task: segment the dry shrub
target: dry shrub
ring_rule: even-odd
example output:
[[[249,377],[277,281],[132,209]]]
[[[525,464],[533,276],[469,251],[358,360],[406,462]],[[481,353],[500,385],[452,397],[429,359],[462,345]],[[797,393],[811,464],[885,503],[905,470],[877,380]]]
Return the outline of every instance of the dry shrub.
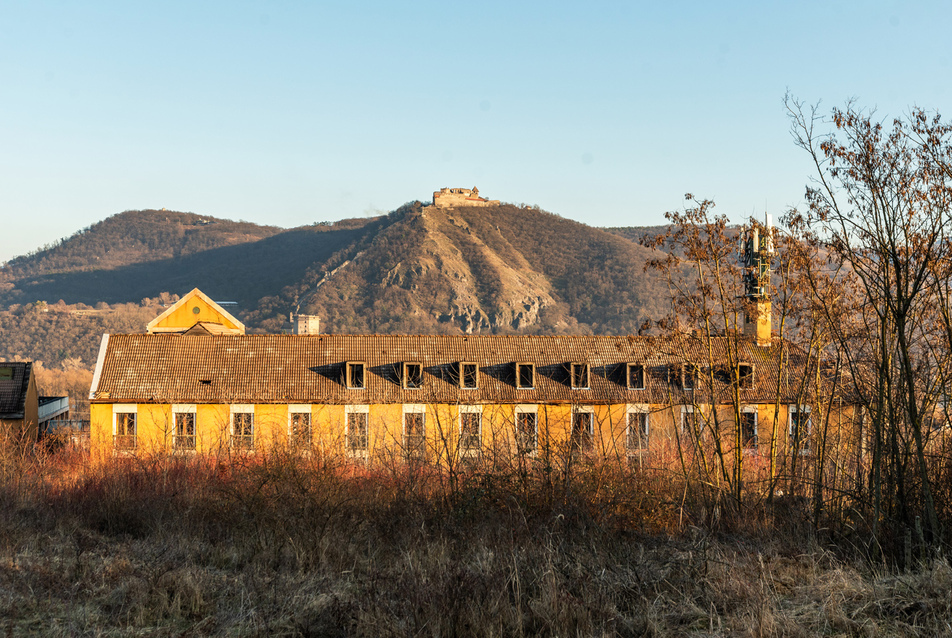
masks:
[[[416,635],[499,636],[522,635],[671,636],[689,633],[755,636],[812,635],[816,633],[941,635],[951,614],[952,569],[942,559],[905,574],[876,571],[818,547],[818,540],[768,533],[780,507],[752,499],[748,509],[722,509],[716,527],[693,524],[704,521],[705,496],[659,472],[605,464],[559,470],[543,466],[472,468],[448,480],[439,467],[354,465],[317,454],[301,458],[279,451],[252,457],[122,459],[100,467],[51,458],[35,465],[18,483],[2,485],[0,501],[9,515],[0,518],[0,615],[10,619],[13,634],[42,631],[50,635],[143,633],[211,635],[393,636]],[[741,533],[743,517],[752,520],[753,532]]]

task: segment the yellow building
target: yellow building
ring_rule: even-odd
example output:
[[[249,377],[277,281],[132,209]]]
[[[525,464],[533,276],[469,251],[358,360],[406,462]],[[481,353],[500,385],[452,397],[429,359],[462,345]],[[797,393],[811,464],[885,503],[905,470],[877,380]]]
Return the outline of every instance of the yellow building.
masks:
[[[729,449],[732,441],[750,454],[773,444],[809,446],[811,415],[802,369],[782,342],[760,347],[754,338],[676,339],[623,336],[433,335],[260,335],[224,334],[218,329],[195,330],[197,324],[219,323],[234,330],[210,299],[194,291],[149,325],[163,326],[165,333],[104,336],[90,393],[92,449],[104,454],[168,452],[231,453],[294,448],[315,449],[362,458],[424,458],[440,461],[470,458],[508,459],[557,451],[584,452],[593,456],[624,458],[698,443],[716,432]]]

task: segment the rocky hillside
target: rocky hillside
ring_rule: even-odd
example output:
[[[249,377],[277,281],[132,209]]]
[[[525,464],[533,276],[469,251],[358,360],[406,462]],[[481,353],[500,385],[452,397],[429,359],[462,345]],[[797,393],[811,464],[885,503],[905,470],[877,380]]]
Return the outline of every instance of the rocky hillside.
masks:
[[[27,304],[42,300],[54,304],[140,304],[146,298],[158,299],[199,287],[215,299],[238,301],[239,315],[252,331],[280,331],[290,312],[319,314],[325,330],[339,332],[539,332],[627,333],[636,331],[646,319],[658,319],[667,311],[666,289],[656,275],[643,269],[652,252],[627,238],[624,228],[607,232],[533,208],[508,205],[452,209],[425,207],[417,201],[379,218],[347,220],[286,230],[169,211],[136,211],[119,214],[41,251],[13,260],[0,269],[0,310],[24,312]],[[98,333],[109,329],[106,312],[88,327]],[[47,314],[34,312],[35,321],[46,321]],[[29,357],[29,348],[19,348],[16,353]]]

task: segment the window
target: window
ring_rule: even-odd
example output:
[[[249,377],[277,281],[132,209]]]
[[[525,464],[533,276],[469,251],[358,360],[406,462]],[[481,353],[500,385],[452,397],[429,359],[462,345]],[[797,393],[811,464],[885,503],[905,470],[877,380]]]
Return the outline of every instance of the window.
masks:
[[[515,415],[516,417],[516,444],[518,452],[522,454],[532,454],[536,452],[538,447],[538,422],[536,406],[529,406],[523,407],[517,406]]]
[[[649,445],[649,414],[646,406],[645,407],[629,408],[627,415],[626,447],[629,453],[642,451],[648,449]]]
[[[356,456],[366,456],[369,452],[369,406],[364,405],[360,406],[348,406],[345,408],[346,412],[346,430],[345,435],[346,445],[348,452]]]
[[[686,391],[692,391],[697,388],[698,374],[697,367],[692,364],[683,365],[681,372],[682,376],[681,380],[682,384],[682,389]]]
[[[580,363],[573,363],[571,366],[571,384],[573,388],[582,389],[589,388],[589,368],[588,364]]]
[[[460,452],[461,456],[471,456],[478,455],[481,447],[481,414],[478,407],[474,409],[465,409],[461,405],[460,420]]]
[[[365,364],[362,362],[346,362],[346,384],[349,389],[365,389],[366,385],[365,372]]]
[[[403,368],[403,372],[404,388],[409,389],[420,389],[423,385],[423,366],[419,363],[404,363]]]
[[[571,438],[572,448],[576,450],[589,451],[593,450],[594,436],[593,422],[594,422],[593,413],[588,410],[580,409],[573,412],[572,419],[572,431]]]
[[[681,412],[681,430],[682,434],[686,434],[692,436],[701,436],[705,426],[705,422],[699,410],[692,405],[683,405]]]
[[[405,405],[403,417],[404,419],[404,443],[407,454],[413,456],[422,456],[425,452],[425,405]]]
[[[517,387],[521,389],[530,389],[534,388],[534,364],[528,363],[516,363],[516,373]]]
[[[808,454],[810,451],[810,442],[809,438],[812,425],[809,406],[790,405],[789,410],[789,432],[791,449],[802,454]]]
[[[173,445],[176,450],[193,451],[196,449],[196,406],[192,405],[173,405],[174,432]]]
[[[253,406],[232,406],[232,447],[236,449],[245,450],[254,450],[254,419]]]
[[[474,363],[464,363],[460,363],[460,387],[464,389],[474,389],[478,388],[478,366]]]
[[[135,450],[137,446],[137,415],[135,406],[120,406],[118,405],[114,407],[114,447],[118,450]]]
[[[289,405],[288,424],[288,434],[291,447],[299,449],[305,449],[310,447],[312,443],[312,432],[310,406],[306,405]]]
[[[645,370],[643,365],[639,364],[627,364],[627,387],[631,389],[645,389]]]
[[[740,389],[753,389],[754,385],[754,367],[750,364],[741,363],[738,367],[738,384]]]
[[[758,446],[758,415],[755,407],[745,407],[741,413],[741,437],[743,448],[749,450],[756,450]]]

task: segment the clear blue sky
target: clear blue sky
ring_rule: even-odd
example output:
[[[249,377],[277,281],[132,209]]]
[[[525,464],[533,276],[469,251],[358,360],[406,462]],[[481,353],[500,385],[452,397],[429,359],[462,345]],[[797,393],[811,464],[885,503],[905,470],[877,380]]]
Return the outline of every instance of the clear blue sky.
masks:
[[[0,262],[37,248],[123,210],[160,207],[286,227],[388,211],[414,199],[427,200],[437,187],[478,185],[483,196],[532,205],[598,226],[659,224],[665,211],[681,207],[685,191],[713,199],[733,220],[766,210],[776,215],[800,201],[811,165],[790,140],[782,99],[786,91],[829,108],[853,96],[885,117],[905,113],[915,105],[951,114],[952,47],[947,35],[952,13],[948,2],[560,2],[239,2],[0,2]]]

